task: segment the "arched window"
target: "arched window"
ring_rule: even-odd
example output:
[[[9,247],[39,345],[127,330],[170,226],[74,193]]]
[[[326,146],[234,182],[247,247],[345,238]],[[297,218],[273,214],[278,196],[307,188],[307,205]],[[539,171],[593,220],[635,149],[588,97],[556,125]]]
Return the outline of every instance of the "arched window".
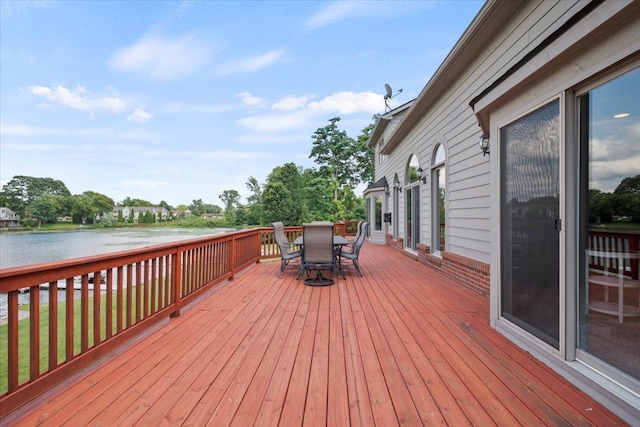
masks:
[[[421,169],[417,156],[412,155],[407,165],[405,176],[405,240],[405,247],[414,251],[419,240],[420,226],[420,202],[419,193],[420,178],[418,170]]]
[[[447,200],[446,177],[446,153],[443,144],[438,144],[435,149],[432,157],[431,174],[431,197],[433,202],[431,204],[432,210],[431,215],[432,221],[431,244],[431,252],[436,254],[444,250],[446,245],[446,212]]]

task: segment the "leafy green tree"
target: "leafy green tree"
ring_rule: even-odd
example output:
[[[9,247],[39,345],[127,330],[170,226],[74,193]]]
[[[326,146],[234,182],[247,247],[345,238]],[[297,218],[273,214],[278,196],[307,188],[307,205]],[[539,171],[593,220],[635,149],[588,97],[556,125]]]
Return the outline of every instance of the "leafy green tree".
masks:
[[[2,187],[2,191],[0,191],[0,205],[7,206],[13,210],[14,212],[22,217],[26,216],[26,211],[28,207],[36,198],[47,195],[55,195],[65,197],[71,195],[65,184],[61,181],[50,178],[39,178],[35,177],[18,175],[14,177]]]
[[[155,223],[155,218],[154,214],[150,211],[146,210],[144,214],[142,219],[142,223],[149,224]]]
[[[321,221],[326,220],[331,221],[335,221],[338,213],[338,207],[337,203],[333,198],[333,189],[326,185],[326,178],[310,169],[304,172],[307,177],[307,183],[304,189],[304,193],[306,213],[305,221]]]
[[[90,213],[94,218],[98,216],[102,217],[106,215],[113,216],[114,200],[103,194],[91,191],[86,191],[81,194],[88,199],[90,206]]]
[[[297,166],[293,163],[287,163],[282,166],[275,167],[267,178],[263,194],[263,211],[264,219],[262,223],[266,224],[270,224],[275,221],[281,221],[286,225],[296,225],[301,223],[301,214],[305,203],[304,196],[304,184],[302,168]],[[281,211],[281,206],[274,206],[278,203],[282,203],[287,206],[288,211],[285,216],[279,217],[275,214]],[[283,188],[287,190],[280,195],[273,194],[274,190],[274,185],[276,189]],[[266,195],[268,188],[270,192],[268,199]]]
[[[124,218],[122,209],[119,209],[118,211],[118,215],[117,222],[120,223],[124,223]]]
[[[226,222],[230,225],[236,225],[236,218],[235,216],[238,205],[240,199],[240,195],[237,190],[224,190],[222,194],[218,197],[223,201],[224,205],[224,215]]]
[[[283,182],[274,180],[273,182],[268,182],[265,186],[263,194],[264,208],[263,214],[265,223],[270,224],[277,221],[281,221],[286,225],[298,225],[300,216],[300,206],[294,201],[290,191]]]
[[[72,196],[72,201],[71,214],[74,222],[83,224],[87,222],[94,223],[94,218],[93,214],[94,210],[92,204],[91,197],[81,194]]]
[[[53,201],[51,197],[47,195],[42,196],[38,197],[30,203],[28,211],[31,217],[37,219],[39,228],[43,222],[44,223],[55,222],[56,218],[56,214],[54,205]]]
[[[141,199],[133,198],[135,199],[133,199],[128,196],[127,197],[117,205],[122,206],[144,207],[154,206],[151,202]]]
[[[612,221],[614,212],[613,198],[611,193],[604,193],[597,189],[589,189],[589,223],[607,223]]]
[[[159,204],[159,206],[164,208],[168,211],[171,211],[173,209],[166,201],[162,200]]]
[[[615,212],[618,216],[631,217],[632,221],[636,222],[640,222],[640,175],[635,175],[637,176],[624,178],[614,191],[614,196]]]
[[[128,223],[133,224],[135,221],[135,210],[132,208],[129,212]]]
[[[341,199],[342,204],[340,212],[342,213],[340,220],[365,220],[365,201],[363,197],[358,197],[350,186],[343,187],[341,194]]]
[[[354,149],[354,158],[356,162],[356,166],[355,170],[359,178],[358,180],[364,183],[371,184],[374,182],[375,174],[375,148],[367,146],[371,137],[375,125],[372,123],[363,129],[357,139]]]
[[[247,188],[251,193],[251,195],[247,197],[247,206],[245,212],[245,219],[247,223],[255,225],[264,225],[262,222],[262,187],[256,178],[250,176],[246,183]]]
[[[200,216],[204,211],[203,206],[204,204],[201,198],[197,200],[193,200],[191,204],[189,205],[189,209],[192,213],[192,214],[196,216]]]
[[[219,214],[222,213],[223,209],[219,206],[214,204],[203,203],[202,206],[203,213],[215,214]]]
[[[311,138],[313,138],[312,149],[310,156],[320,167],[320,172],[326,172],[331,178],[334,202],[338,200],[338,189],[345,185],[358,185],[358,180],[356,172],[357,164],[354,156],[355,152],[355,141],[347,135],[345,131],[339,129],[336,123],[341,120],[338,116],[329,120],[330,124],[322,128],[318,128]]]

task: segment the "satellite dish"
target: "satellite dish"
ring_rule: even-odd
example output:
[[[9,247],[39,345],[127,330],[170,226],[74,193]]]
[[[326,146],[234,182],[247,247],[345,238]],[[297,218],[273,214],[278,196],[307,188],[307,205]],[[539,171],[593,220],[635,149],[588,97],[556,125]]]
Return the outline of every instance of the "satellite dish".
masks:
[[[386,94],[384,97],[384,99],[388,99],[392,98],[392,89],[389,84],[387,84],[385,83]]]
[[[394,97],[401,93],[402,93],[403,89],[399,89],[395,95],[393,95],[393,93],[392,89],[390,85],[385,83],[385,87],[386,93],[384,96],[385,104],[385,112],[390,110],[391,109],[390,104],[390,100]]]

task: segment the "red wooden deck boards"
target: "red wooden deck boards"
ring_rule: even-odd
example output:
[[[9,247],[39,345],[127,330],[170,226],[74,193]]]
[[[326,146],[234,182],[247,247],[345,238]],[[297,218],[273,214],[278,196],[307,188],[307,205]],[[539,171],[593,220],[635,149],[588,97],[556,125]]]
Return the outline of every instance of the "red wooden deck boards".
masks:
[[[390,248],[366,243],[361,253],[362,278],[352,268],[332,286],[313,289],[294,279],[297,272],[289,269],[278,279],[279,262],[260,263],[183,309],[180,317],[169,319],[136,341],[110,354],[94,366],[68,380],[1,420],[12,425],[249,425],[266,426],[327,425],[331,426],[406,425],[625,425],[621,420],[489,327],[489,301]]]

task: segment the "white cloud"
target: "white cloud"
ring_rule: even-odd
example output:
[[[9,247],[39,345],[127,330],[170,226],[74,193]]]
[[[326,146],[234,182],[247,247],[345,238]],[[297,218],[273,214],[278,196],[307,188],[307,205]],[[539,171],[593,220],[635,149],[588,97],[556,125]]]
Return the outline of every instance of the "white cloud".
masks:
[[[398,19],[403,16],[411,15],[423,10],[437,7],[438,1],[432,1],[428,2],[422,1],[375,1],[355,0],[347,1],[341,0],[328,3],[322,3],[327,5],[305,20],[304,27],[310,31],[325,27],[339,21],[351,18],[373,18],[383,20]]]
[[[378,113],[384,105],[383,95],[372,92],[364,92],[356,93],[350,91],[346,92],[339,92],[331,95],[318,102],[313,102],[309,104],[308,108],[312,110],[333,111],[342,115],[346,114],[361,113]]]
[[[276,132],[307,127],[309,122],[314,121],[316,117],[316,113],[308,110],[301,110],[296,112],[284,113],[272,113],[261,115],[256,115],[243,118],[237,121],[237,124],[254,132]]]
[[[264,106],[265,102],[266,102],[263,98],[257,97],[248,92],[242,92],[237,95],[238,99],[239,97],[241,101],[244,105],[255,107],[260,106]]]
[[[220,66],[218,70],[220,74],[247,73],[256,72],[274,64],[279,61],[284,54],[284,50],[272,50],[260,55],[252,57],[232,60]]]
[[[298,97],[286,97],[275,103],[272,107],[273,110],[289,111],[297,109],[304,107],[312,96],[310,95],[306,95]]]
[[[71,136],[90,137],[99,135],[107,132],[103,129],[76,129],[54,128],[45,128],[22,125],[0,125],[0,135],[10,136],[25,136],[29,137],[34,136]]]
[[[314,30],[328,25],[345,18],[355,15],[364,2],[354,1],[337,1],[329,4],[321,10],[307,19],[304,24],[308,30]]]
[[[287,144],[300,142],[308,139],[308,135],[301,136],[299,135],[290,135],[286,136],[269,134],[259,133],[249,133],[235,138],[235,141],[239,143],[252,144]]]
[[[228,150],[226,151],[195,152],[182,153],[185,155],[199,159],[211,159],[219,161],[222,160],[252,160],[256,159],[259,160],[274,156],[273,153],[250,151],[251,152],[239,151],[232,151]]]
[[[319,118],[326,115],[326,113],[342,115],[361,113],[378,113],[384,105],[383,96],[372,92],[363,92],[359,93],[349,92],[340,92],[331,95],[319,101],[310,103],[306,105],[301,101],[307,97],[294,97],[286,98],[273,105],[273,111],[266,114],[254,115],[237,120],[237,124],[256,133],[264,132],[268,133],[307,128],[316,124]]]
[[[43,97],[50,103],[80,110],[92,113],[100,111],[121,112],[126,111],[126,105],[120,98],[107,96],[103,97],[91,97],[85,87],[78,86],[74,89],[69,89],[61,85],[56,85],[51,88],[42,86],[33,86],[29,88],[33,95]],[[47,103],[42,106],[48,106]]]
[[[142,123],[147,123],[153,116],[152,114],[139,108],[135,109],[130,115],[127,116],[127,120]]]
[[[3,150],[7,150],[27,152],[39,152],[39,153],[47,151],[57,152],[69,148],[60,144],[46,144],[40,143],[36,144],[3,142],[2,147]]]
[[[209,62],[213,53],[211,46],[194,33],[186,34],[172,38],[150,33],[145,35],[133,45],[119,50],[114,53],[109,63],[112,68],[120,72],[131,73],[140,77],[158,81],[173,81],[182,79],[203,69]]]

